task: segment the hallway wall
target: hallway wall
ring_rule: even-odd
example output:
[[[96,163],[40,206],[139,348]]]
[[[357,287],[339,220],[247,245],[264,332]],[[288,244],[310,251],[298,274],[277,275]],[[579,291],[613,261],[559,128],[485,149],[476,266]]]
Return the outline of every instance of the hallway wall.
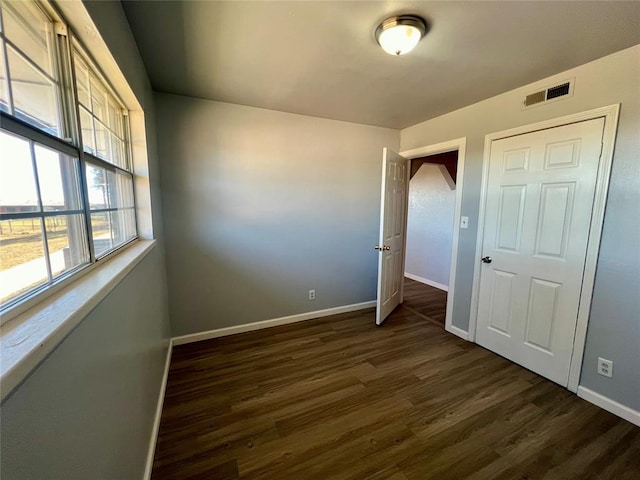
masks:
[[[453,225],[455,201],[455,190],[451,189],[449,184],[445,179],[441,170],[443,166],[432,164],[423,164],[409,183],[409,194],[405,272],[413,279],[445,290],[449,283],[449,276],[453,231]]]

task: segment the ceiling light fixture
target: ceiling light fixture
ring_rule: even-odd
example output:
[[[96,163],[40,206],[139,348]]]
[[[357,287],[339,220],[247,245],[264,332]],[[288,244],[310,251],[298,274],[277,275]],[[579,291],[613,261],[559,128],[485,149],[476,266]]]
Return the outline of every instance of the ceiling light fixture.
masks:
[[[413,15],[392,16],[384,21],[376,28],[375,35],[377,41],[384,51],[392,55],[403,55],[413,50],[426,33],[427,25],[425,21],[420,17]]]

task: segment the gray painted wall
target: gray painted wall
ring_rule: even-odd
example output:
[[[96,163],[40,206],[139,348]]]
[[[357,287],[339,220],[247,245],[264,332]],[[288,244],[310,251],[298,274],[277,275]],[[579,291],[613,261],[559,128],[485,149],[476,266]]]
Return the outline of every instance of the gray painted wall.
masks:
[[[44,479],[48,480],[89,479],[132,480],[142,479],[164,365],[166,329],[161,320],[166,317],[162,293],[164,272],[161,252],[156,247],[9,398],[2,407],[1,478],[8,480]]]
[[[377,254],[373,249],[378,236],[381,163],[383,147],[399,148],[399,131],[166,94],[157,94],[156,99],[163,193],[172,334],[181,335],[373,300],[376,294]],[[309,289],[316,289],[316,301],[308,301]]]
[[[431,164],[423,164],[415,175],[410,181],[409,190],[407,234],[405,272],[442,285],[448,285],[452,243],[454,211],[455,207],[455,191],[450,188],[441,171],[442,166]]]
[[[125,17],[119,2],[89,2],[86,7],[146,112],[146,121],[150,177],[154,219],[154,231],[161,241],[148,255],[83,321],[6,401],[1,408],[1,458],[0,477],[7,480],[38,479],[115,479],[120,480],[139,479],[143,474],[166,355],[169,332],[164,254],[161,238],[162,229],[157,158],[155,144],[155,119],[151,88]],[[75,8],[71,3],[65,8]]]
[[[622,103],[604,227],[598,264],[581,381],[582,385],[636,410],[640,410],[640,275],[640,224],[637,213],[640,202],[640,90],[637,83],[640,78],[640,46],[636,46],[560,74],[405,129],[401,133],[401,148],[406,150],[467,136],[467,156],[465,165],[462,215],[469,216],[469,229],[460,231],[460,237],[453,324],[466,331],[468,327],[474,267],[478,264],[475,254],[484,140],[486,134],[616,103]],[[524,96],[542,87],[549,86],[575,76],[575,94],[570,98],[525,110],[521,108]],[[595,374],[598,356],[614,361],[614,379],[609,379]]]

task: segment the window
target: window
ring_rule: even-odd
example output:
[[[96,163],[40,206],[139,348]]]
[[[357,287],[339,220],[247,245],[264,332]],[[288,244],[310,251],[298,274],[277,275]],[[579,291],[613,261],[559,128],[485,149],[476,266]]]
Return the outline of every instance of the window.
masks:
[[[126,111],[100,78],[95,70],[89,67],[76,47],[74,51],[74,59],[83,146],[85,151],[124,169],[129,168],[125,136]]]
[[[82,141],[85,154],[85,177],[87,181],[89,214],[95,254],[99,257],[136,236],[135,211],[130,157],[127,139],[128,133],[127,112],[97,71],[80,51],[80,47],[76,45],[73,50],[79,114]]]
[[[0,90],[1,109],[30,124],[54,135],[61,136],[60,99],[59,78],[54,45],[53,22],[35,2],[2,2],[2,65],[1,69],[3,85]]]
[[[0,5],[0,112],[2,122],[0,132],[0,313],[5,311],[42,290],[67,279],[74,273],[96,262],[137,237],[133,181],[129,137],[128,112],[98,68],[49,4],[32,1],[2,1]]]

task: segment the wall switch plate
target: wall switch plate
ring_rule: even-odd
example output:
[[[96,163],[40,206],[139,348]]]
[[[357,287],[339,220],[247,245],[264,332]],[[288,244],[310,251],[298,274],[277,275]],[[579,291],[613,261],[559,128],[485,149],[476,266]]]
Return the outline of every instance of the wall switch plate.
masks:
[[[469,228],[468,227],[468,224],[469,218],[466,216],[462,216],[460,222],[460,228],[465,229]]]
[[[609,360],[605,359],[599,357],[598,360],[597,373],[604,376],[612,378],[613,374],[613,362]]]
[[[315,296],[316,294],[314,289],[310,290],[309,289],[308,295],[308,299],[311,300],[315,300],[316,296]]]

